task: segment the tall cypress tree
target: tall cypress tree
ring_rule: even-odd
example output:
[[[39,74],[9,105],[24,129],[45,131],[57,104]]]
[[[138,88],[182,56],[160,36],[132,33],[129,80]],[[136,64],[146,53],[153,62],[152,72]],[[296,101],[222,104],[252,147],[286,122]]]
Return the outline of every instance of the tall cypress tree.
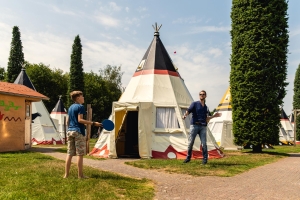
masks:
[[[10,53],[7,69],[7,72],[6,81],[9,82],[13,83],[21,71],[24,60],[23,48],[21,40],[21,35],[18,26],[15,26],[13,27],[12,36],[13,34],[12,39]]]
[[[84,92],[84,74],[83,70],[82,53],[82,48],[81,41],[79,35],[77,35],[74,40],[73,46],[72,47],[71,62],[70,67],[69,92],[71,92],[75,90],[78,90]],[[72,101],[69,97],[69,105],[70,105]]]
[[[300,63],[296,71],[294,82],[294,89],[293,104],[293,108],[296,109],[300,109]],[[298,116],[297,115],[296,122],[296,139],[299,140],[300,140],[300,117]]]
[[[286,0],[233,0],[231,16],[232,24],[231,36],[232,40],[231,68],[230,83],[232,99],[233,117],[233,130],[236,144],[241,145],[252,144],[254,152],[262,152],[262,144],[278,144],[279,140],[279,128],[280,121],[279,117],[280,111],[280,106],[286,93],[285,87],[287,86],[286,80],[287,74],[288,33],[287,14],[288,5]]]

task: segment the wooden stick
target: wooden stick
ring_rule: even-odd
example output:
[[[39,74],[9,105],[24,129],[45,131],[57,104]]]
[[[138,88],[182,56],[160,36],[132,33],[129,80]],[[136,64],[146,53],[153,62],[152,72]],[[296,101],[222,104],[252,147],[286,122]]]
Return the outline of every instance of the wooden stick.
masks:
[[[86,136],[86,154],[89,154],[89,144],[91,132],[91,125],[89,124],[87,124],[86,129],[87,130],[86,133],[87,133]],[[91,104],[87,104],[87,119],[88,121],[92,121],[92,111]]]

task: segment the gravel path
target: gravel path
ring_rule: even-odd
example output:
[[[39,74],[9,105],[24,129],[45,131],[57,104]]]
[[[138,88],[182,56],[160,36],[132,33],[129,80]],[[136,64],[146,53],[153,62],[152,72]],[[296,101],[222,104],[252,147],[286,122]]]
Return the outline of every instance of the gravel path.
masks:
[[[300,154],[290,154],[292,155],[277,162],[253,169],[249,171],[233,177],[194,177],[189,175],[175,174],[171,174],[154,170],[149,170],[137,168],[124,164],[124,162],[134,160],[132,159],[120,159],[94,160],[84,158],[84,165],[103,170],[117,173],[123,175],[139,178],[144,178],[151,179],[156,185],[156,194],[154,199],[160,200],[179,199],[193,200],[197,199],[201,200],[202,199],[208,200],[213,199],[237,199],[254,200],[291,199],[300,200]],[[31,148],[37,151],[52,156],[59,159],[65,160],[66,154],[62,153],[54,152],[53,149],[45,148],[39,147],[41,148]],[[73,158],[73,162],[76,162],[76,158]]]

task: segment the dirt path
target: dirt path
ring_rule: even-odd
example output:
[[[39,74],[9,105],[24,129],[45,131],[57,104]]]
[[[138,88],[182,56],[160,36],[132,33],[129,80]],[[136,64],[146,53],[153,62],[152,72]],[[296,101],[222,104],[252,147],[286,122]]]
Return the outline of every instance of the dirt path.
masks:
[[[170,174],[153,170],[148,170],[137,168],[124,164],[127,161],[131,161],[131,159],[108,159],[103,161],[88,159],[84,159],[84,165],[99,169],[137,178],[145,178],[153,180],[156,185],[156,195],[154,199],[162,200],[173,199],[190,199],[188,200],[203,199],[207,200],[212,199],[240,199],[262,200],[279,199],[294,199],[300,200],[300,154],[291,154],[291,156],[280,160],[281,161],[256,168],[244,173],[233,177],[194,177],[189,175],[175,174]],[[32,148],[36,151],[64,160],[67,154],[55,152],[51,149],[39,148]],[[74,157],[73,162],[77,161]]]

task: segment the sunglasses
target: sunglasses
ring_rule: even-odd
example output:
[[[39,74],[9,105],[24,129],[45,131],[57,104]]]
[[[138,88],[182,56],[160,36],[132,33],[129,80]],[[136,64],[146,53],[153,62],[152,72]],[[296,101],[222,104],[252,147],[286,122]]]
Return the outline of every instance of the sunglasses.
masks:
[[[202,96],[207,95],[205,94],[198,94]]]

